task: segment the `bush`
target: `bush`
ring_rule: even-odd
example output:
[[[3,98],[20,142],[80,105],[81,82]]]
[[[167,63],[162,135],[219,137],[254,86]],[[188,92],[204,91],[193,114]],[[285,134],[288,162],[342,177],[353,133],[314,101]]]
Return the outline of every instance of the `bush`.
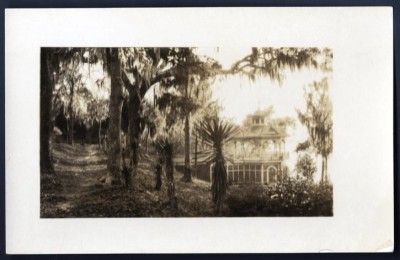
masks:
[[[266,195],[266,187],[262,185],[258,185],[244,184],[245,185],[231,186],[229,189],[228,195],[226,199],[226,203],[230,211],[229,215],[236,216],[259,216],[265,206]]]
[[[315,172],[317,171],[316,165],[313,159],[309,154],[305,153],[306,154],[300,154],[297,160],[296,167],[295,165],[296,171],[299,175],[300,174],[306,178],[310,180],[312,180]]]
[[[229,191],[226,203],[229,210],[229,215],[234,216],[332,216],[333,212],[332,208],[333,204],[333,200],[332,195],[333,191],[331,185],[318,185],[306,180],[300,180],[288,178],[279,183],[268,186],[256,185],[252,185],[232,186]]]

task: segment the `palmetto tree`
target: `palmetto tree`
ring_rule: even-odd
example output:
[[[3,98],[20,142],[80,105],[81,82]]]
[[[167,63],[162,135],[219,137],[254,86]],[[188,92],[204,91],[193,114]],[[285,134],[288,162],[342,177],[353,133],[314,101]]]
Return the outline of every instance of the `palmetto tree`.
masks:
[[[236,127],[228,122],[220,120],[217,116],[212,118],[209,118],[203,121],[195,127],[198,133],[198,134],[204,141],[207,144],[212,148],[209,152],[208,160],[213,162],[214,166],[212,174],[212,199],[216,207],[217,213],[220,213],[222,204],[226,193],[227,185],[227,174],[225,164],[225,158],[223,148],[225,143],[231,140],[237,129]]]
[[[159,168],[163,162],[165,165],[165,169],[167,181],[167,190],[170,207],[174,210],[177,210],[178,204],[177,198],[175,194],[174,171],[173,159],[174,151],[174,141],[172,136],[166,135],[160,135],[154,140],[154,145],[158,152],[160,157],[158,163]]]

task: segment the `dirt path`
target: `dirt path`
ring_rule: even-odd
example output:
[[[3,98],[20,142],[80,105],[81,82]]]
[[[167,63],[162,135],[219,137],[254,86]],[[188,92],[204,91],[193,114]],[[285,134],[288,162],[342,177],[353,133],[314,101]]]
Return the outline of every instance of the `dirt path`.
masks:
[[[210,201],[210,184],[195,179],[192,183],[185,183],[180,181],[182,174],[177,171],[175,175],[175,183],[179,204],[179,213],[172,212],[168,209],[166,184],[159,192],[154,189],[154,176],[152,162],[147,158],[141,158],[137,175],[134,180],[134,188],[130,190],[120,187],[109,187],[101,183],[99,179],[107,174],[107,158],[97,145],[87,145],[83,146],[79,144],[73,146],[65,144],[53,144],[52,148],[53,160],[56,173],[55,178],[56,184],[46,185],[47,181],[42,178],[41,207],[41,217],[143,217],[177,216],[207,216],[212,215],[212,207]],[[165,175],[162,181],[165,185]]]
[[[100,178],[105,175],[107,171],[106,164],[106,155],[99,149],[98,145],[84,145],[76,144],[73,146],[65,144],[53,144],[53,160],[56,173],[57,184],[51,189],[46,191],[46,197],[41,199],[47,207],[42,208],[42,213],[49,216],[67,213],[74,206],[81,196],[102,188],[102,186],[98,180]]]

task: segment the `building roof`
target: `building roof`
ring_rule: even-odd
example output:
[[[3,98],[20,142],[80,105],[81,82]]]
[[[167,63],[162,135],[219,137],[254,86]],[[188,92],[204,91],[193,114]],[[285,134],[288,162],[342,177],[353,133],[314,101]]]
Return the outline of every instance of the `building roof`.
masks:
[[[266,109],[264,110],[258,110],[251,114],[247,116],[243,124],[239,129],[238,133],[235,135],[234,139],[278,139],[287,137],[286,128],[286,124],[279,123],[280,119],[274,119],[270,118],[272,109]],[[261,122],[257,120],[258,116],[264,118]]]
[[[258,109],[258,110],[253,113],[254,114],[248,115],[251,117],[255,116],[266,117],[270,116],[272,112],[270,110],[266,109],[267,110],[262,110]]]
[[[285,129],[276,127],[272,125],[267,123],[267,124],[260,125],[244,126],[240,127],[239,132],[235,135],[234,139],[274,139],[283,138],[287,136],[286,131]]]

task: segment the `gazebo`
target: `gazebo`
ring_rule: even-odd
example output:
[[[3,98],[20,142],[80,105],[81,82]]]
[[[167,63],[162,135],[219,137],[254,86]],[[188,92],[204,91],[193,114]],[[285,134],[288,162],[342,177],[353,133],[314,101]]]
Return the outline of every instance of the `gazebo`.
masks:
[[[269,111],[258,110],[254,114],[248,115],[244,123],[226,149],[230,155],[231,159],[227,164],[228,182],[232,184],[247,183],[255,183],[266,184],[275,183],[282,179],[285,169],[284,161],[288,155],[285,151],[286,124],[277,124],[275,120],[271,119]]]

